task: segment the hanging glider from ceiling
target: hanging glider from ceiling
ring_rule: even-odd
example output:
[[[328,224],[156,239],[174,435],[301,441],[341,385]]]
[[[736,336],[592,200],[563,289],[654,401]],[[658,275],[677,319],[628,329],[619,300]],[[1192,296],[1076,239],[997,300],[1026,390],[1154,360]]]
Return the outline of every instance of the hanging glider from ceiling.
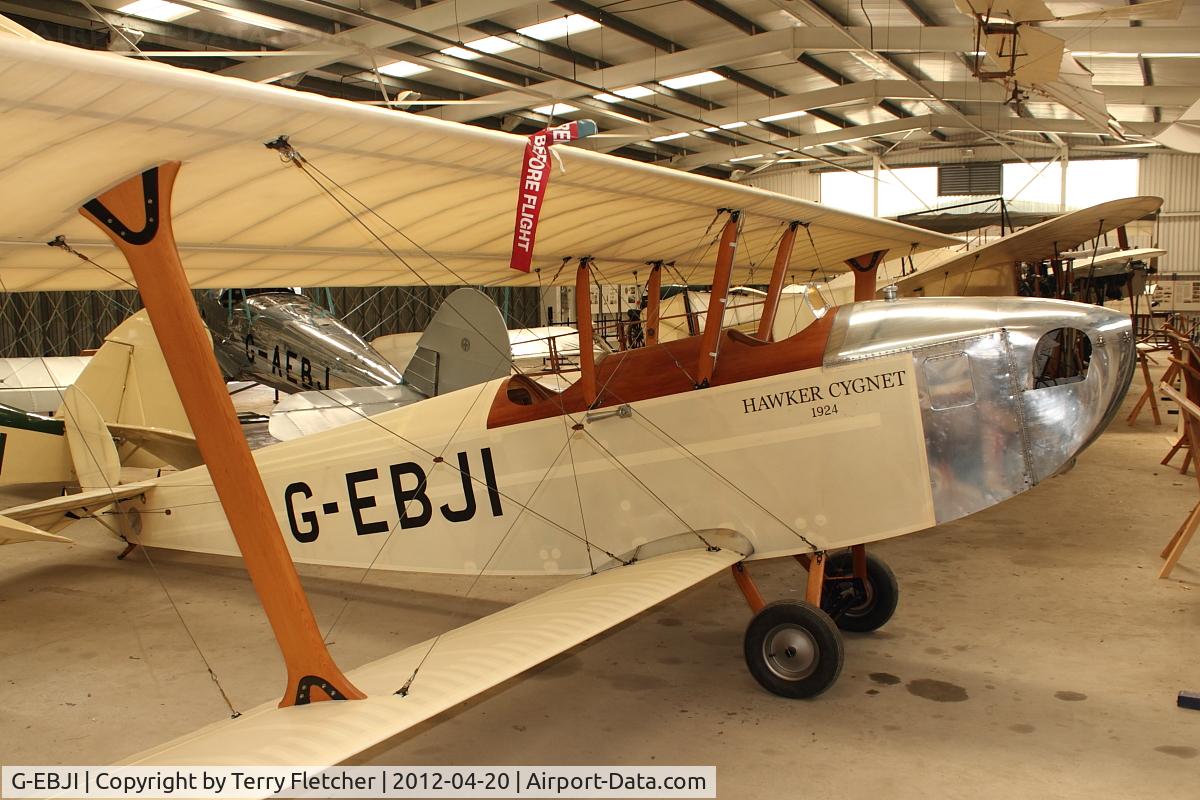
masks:
[[[1200,100],[1187,108],[1179,118],[1153,139],[1158,143],[1175,150],[1187,153],[1200,153]]]
[[[1125,139],[1126,132],[1107,111],[1103,94],[1093,88],[1093,74],[1068,52],[1065,40],[1038,26],[1042,22],[1097,20],[1160,20],[1177,18],[1182,11],[1182,0],[1156,0],[1136,5],[1094,10],[1062,16],[1056,15],[1039,0],[955,0],[956,9],[974,19],[977,27],[977,45],[971,65],[977,77],[995,81],[1005,86],[1011,103],[1020,103],[1035,95],[1057,102],[1106,133]]]

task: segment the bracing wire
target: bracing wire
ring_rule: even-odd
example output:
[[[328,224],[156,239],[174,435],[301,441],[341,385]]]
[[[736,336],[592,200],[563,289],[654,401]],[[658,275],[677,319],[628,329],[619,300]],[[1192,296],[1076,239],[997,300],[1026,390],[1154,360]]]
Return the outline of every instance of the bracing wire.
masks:
[[[188,638],[194,647],[215,687],[234,718],[240,716],[240,712],[236,709],[224,688],[216,672],[188,623],[174,597],[168,588],[157,566],[150,556],[147,547],[139,548],[176,616],[179,620]],[[60,407],[64,415],[72,416],[71,408],[65,401],[65,394],[62,387],[56,387],[60,400]],[[100,460],[92,449],[86,437],[79,437],[87,451],[87,455],[95,465],[100,466]],[[99,473],[109,494],[115,494],[114,488],[109,482],[102,469]],[[43,363],[45,369],[44,358],[40,357]]]

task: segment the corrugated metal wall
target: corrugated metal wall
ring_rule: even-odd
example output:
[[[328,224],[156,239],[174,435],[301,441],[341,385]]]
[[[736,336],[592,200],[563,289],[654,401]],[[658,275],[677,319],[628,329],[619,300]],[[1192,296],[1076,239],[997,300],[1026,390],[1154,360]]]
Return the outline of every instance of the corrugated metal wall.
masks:
[[[789,196],[812,201],[820,201],[820,175],[805,169],[795,169],[769,172],[749,177],[744,180],[745,184],[775,192]]]
[[[19,357],[77,355],[85,349],[98,347],[108,333],[130,314],[141,307],[140,297],[133,291],[115,292],[37,292],[0,294],[0,357]],[[423,330],[442,299],[457,287],[355,287],[309,290],[305,293],[324,304],[331,298],[334,312],[345,320],[350,327],[368,340],[382,334]],[[495,287],[484,290],[497,304],[511,327],[539,325],[538,289],[525,287]]]
[[[1200,155],[1168,154],[1151,154],[1142,161],[1139,177],[1139,193],[1165,198],[1158,225],[1158,245],[1169,252],[1160,260],[1159,271],[1182,272],[1200,272]]]

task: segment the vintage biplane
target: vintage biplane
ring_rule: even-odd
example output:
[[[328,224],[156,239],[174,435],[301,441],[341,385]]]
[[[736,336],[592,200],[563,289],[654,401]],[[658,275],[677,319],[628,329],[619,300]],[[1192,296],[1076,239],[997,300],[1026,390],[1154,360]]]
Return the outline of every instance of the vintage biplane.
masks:
[[[1133,261],[1153,259],[1165,253],[1155,248],[1130,248],[1126,227],[1155,214],[1164,202],[1159,197],[1140,196],[1108,201],[1047,220],[976,247],[966,248],[958,246],[892,260],[881,267],[876,273],[876,293],[894,285],[900,297],[991,296],[1043,296],[1042,283],[1053,284],[1050,296],[1073,299],[1079,282],[1109,276],[1114,264],[1123,267]],[[855,295],[853,276],[837,276],[817,295],[833,305],[844,303]],[[1119,250],[1107,250],[1102,259],[1099,242],[1113,231]]]
[[[1054,300],[1005,298],[871,300],[881,259],[953,244],[949,237],[724,182],[558,145],[530,272],[508,269],[525,138],[41,42],[0,38],[0,99],[7,133],[0,143],[0,171],[6,186],[38,189],[0,196],[0,272],[6,290],[113,288],[136,280],[206,465],[156,479],[88,491],[4,511],[4,526],[52,532],[89,515],[133,544],[242,556],[289,668],[284,698],[130,758],[136,764],[240,763],[314,765],[337,763],[457,704],[723,570],[731,569],[752,612],[742,653],[753,676],[772,693],[809,698],[835,683],[845,658],[839,628],[867,632],[886,623],[897,605],[896,577],[865,545],[954,520],[1026,491],[1066,467],[1111,420],[1130,381],[1134,353],[1129,318],[1110,310]],[[647,346],[598,358],[581,346],[578,379],[558,393],[520,373],[414,403],[337,429],[248,452],[199,319],[191,310],[189,285],[496,284],[576,286],[581,342],[592,338],[587,289],[590,281],[647,284]],[[560,588],[344,674],[326,650],[292,562],[468,574],[581,574]],[[858,301],[837,307],[786,339],[771,341],[769,324],[792,263],[806,269],[855,272]],[[684,284],[712,284],[702,333],[664,344],[652,336],[664,263],[673,263]],[[804,601],[765,602],[749,575],[755,560],[796,557],[807,567]],[[755,335],[720,329],[721,308],[730,284],[768,284],[763,324]],[[101,271],[42,244],[60,233],[105,269]],[[1057,358],[1065,331],[1080,345],[1081,358]],[[1067,365],[1045,382],[1046,364]],[[354,213],[339,217],[331,194]]]

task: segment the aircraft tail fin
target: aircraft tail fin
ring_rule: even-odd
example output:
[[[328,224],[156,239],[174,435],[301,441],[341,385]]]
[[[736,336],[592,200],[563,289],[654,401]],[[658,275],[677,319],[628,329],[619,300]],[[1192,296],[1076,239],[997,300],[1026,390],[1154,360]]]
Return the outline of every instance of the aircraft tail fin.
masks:
[[[140,310],[114,329],[70,386],[58,390],[62,401],[52,418],[0,406],[0,485],[49,484],[78,484],[83,491],[115,486],[121,481],[122,468],[157,469],[168,466],[184,469],[200,462],[185,413],[146,313]]]
[[[104,420],[96,406],[77,384],[63,390],[63,402],[59,412],[64,422],[66,439],[71,460],[81,491],[110,487],[119,483],[121,463],[115,444]]]
[[[71,387],[64,394],[64,401],[55,416],[66,423],[66,433],[75,474],[83,490],[117,485],[121,467],[158,468],[168,465],[183,469],[198,463],[190,426],[146,312],[142,310],[132,315],[105,337],[105,341]],[[147,438],[144,431],[153,431],[157,435]],[[168,440],[174,447],[157,446]],[[113,436],[118,439],[119,445],[112,445]],[[185,446],[192,441],[191,451]],[[184,458],[172,457],[182,453]]]
[[[191,434],[189,424],[147,314],[143,309],[132,315],[106,336],[104,342],[73,385],[88,396],[105,422],[157,428]]]
[[[512,368],[512,354],[508,331],[501,314],[494,302],[483,293],[471,288],[461,288],[444,300],[418,341],[416,349],[404,372],[405,383],[426,396],[443,394],[509,375]]]

